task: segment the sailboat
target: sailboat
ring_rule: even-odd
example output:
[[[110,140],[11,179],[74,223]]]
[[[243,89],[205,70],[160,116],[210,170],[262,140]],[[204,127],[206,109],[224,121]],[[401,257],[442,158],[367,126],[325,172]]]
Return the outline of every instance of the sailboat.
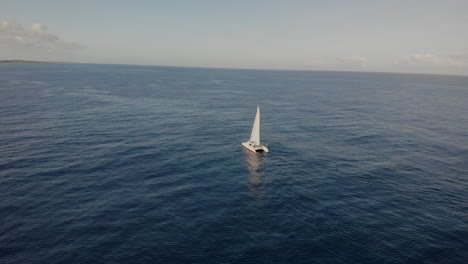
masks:
[[[261,144],[260,139],[260,109],[258,105],[257,107],[257,111],[250,138],[250,140],[242,143],[242,146],[248,150],[254,152],[269,152],[269,151],[266,145]]]

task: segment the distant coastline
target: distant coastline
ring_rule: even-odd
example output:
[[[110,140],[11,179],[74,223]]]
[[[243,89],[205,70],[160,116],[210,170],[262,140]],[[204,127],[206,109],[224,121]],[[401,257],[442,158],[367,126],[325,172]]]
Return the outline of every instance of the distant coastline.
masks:
[[[4,63],[6,64],[10,63],[12,64],[29,63],[27,64],[32,63],[60,63],[58,62],[54,62],[42,61],[38,61],[22,60],[0,60],[0,63]]]

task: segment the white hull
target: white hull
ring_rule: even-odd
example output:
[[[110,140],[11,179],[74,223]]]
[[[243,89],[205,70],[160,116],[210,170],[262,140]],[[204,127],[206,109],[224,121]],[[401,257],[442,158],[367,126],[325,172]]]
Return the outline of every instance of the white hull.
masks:
[[[242,142],[242,146],[248,150],[255,153],[260,152],[269,152],[269,151],[266,145],[261,144],[259,145],[255,145],[252,141]]]

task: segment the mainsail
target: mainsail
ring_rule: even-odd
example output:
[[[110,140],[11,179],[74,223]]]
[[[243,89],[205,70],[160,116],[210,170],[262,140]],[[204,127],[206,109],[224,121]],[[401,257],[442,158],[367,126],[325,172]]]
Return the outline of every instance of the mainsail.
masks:
[[[257,111],[251,134],[250,141],[257,145],[261,144],[260,143],[260,110],[258,105],[257,107]]]

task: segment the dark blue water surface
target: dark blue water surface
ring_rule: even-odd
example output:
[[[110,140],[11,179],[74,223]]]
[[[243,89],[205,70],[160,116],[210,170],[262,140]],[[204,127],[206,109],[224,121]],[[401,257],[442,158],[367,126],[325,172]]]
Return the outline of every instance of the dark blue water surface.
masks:
[[[468,77],[373,73],[275,71],[210,69],[116,65],[59,64],[0,65],[0,263],[468,263]],[[270,153],[261,156],[245,151],[239,144],[249,138],[257,104],[262,110],[262,140],[269,145]]]

